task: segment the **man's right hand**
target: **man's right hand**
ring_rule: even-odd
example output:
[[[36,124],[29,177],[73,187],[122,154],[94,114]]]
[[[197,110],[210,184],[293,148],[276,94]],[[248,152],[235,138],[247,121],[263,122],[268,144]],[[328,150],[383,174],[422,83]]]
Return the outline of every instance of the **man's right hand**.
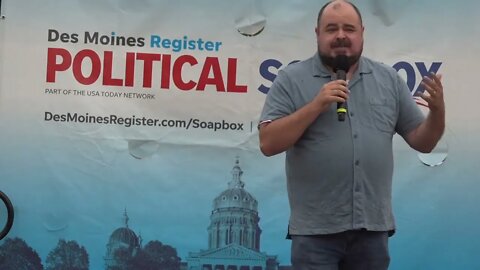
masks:
[[[348,99],[350,91],[347,89],[348,83],[343,80],[336,80],[328,83],[323,86],[317,95],[312,102],[315,106],[319,108],[320,112],[321,113],[325,112],[330,107],[332,103],[344,103]]]
[[[337,80],[325,84],[319,91],[319,92],[312,101],[293,113],[282,118],[277,119],[272,122],[260,125],[259,138],[260,136],[260,148],[263,153],[268,156],[274,155],[282,152],[294,145],[308,127],[314,122],[318,115],[328,110],[332,103],[339,102],[345,102],[348,98],[349,91],[347,87],[347,82],[343,80]]]

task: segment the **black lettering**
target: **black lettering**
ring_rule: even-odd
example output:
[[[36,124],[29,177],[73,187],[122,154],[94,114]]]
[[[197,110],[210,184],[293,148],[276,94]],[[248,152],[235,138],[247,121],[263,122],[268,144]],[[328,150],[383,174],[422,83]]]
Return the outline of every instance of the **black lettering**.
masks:
[[[70,35],[66,33],[62,33],[60,36],[60,40],[65,43],[68,43],[70,40]]]
[[[144,47],[145,43],[145,38],[141,37],[137,39],[137,46],[140,47]]]
[[[52,118],[53,114],[50,112],[45,112],[44,119],[45,121],[49,121],[53,119]]]
[[[71,35],[71,43],[78,43],[78,34],[75,33]]]
[[[85,31],[84,42],[86,44],[91,43],[98,44],[98,36],[99,36],[98,32],[93,33],[93,35],[89,34],[91,33],[87,31],[86,33]]]
[[[49,29],[48,32],[48,40],[49,42],[53,42],[57,41],[60,35],[59,36],[59,32],[53,29]]]
[[[199,126],[199,121],[201,120],[197,119],[195,119],[192,121],[193,127],[194,128],[198,128]]]
[[[110,115],[110,123],[115,124],[117,124],[117,116],[113,115]]]
[[[73,115],[69,113],[67,115],[67,122],[76,122],[77,120],[77,113],[74,113]]]

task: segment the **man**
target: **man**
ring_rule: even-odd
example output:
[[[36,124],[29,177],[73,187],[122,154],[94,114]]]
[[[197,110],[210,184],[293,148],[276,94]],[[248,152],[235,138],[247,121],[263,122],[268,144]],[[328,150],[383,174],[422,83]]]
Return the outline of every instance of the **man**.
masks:
[[[445,124],[445,109],[441,76],[433,74],[423,79],[422,83],[426,90],[422,97],[429,104],[430,112],[425,118],[414,101],[407,86],[394,69],[362,56],[364,29],[360,12],[351,2],[335,0],[328,3],[320,10],[315,31],[317,39],[318,53],[309,59],[289,66],[280,71],[267,96],[259,124],[260,149],[267,157],[286,151],[286,170],[288,193],[291,212],[289,224],[289,234],[292,240],[292,265],[295,270],[352,270],[356,269],[375,270],[387,269],[390,261],[388,250],[388,237],[394,232],[395,228],[391,205],[391,194],[393,167],[392,138],[398,132],[413,149],[423,152],[430,152],[442,136]],[[335,79],[336,59],[346,57],[348,62],[346,80]],[[347,109],[345,122],[337,119],[337,103],[346,103]]]

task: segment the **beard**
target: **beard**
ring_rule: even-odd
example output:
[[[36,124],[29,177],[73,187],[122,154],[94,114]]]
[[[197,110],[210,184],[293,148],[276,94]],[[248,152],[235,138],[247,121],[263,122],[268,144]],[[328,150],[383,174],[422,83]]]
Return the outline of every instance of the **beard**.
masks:
[[[334,68],[335,57],[329,55],[323,52],[322,51],[319,46],[318,51],[320,59],[323,64],[324,65],[332,69]],[[363,50],[363,43],[362,45],[359,53],[350,55],[351,56],[347,56],[348,66],[351,66],[357,63],[359,60]],[[352,45],[351,44],[348,40],[345,40],[341,39],[343,40],[338,40],[334,43],[331,46],[332,49],[339,48],[348,48]]]

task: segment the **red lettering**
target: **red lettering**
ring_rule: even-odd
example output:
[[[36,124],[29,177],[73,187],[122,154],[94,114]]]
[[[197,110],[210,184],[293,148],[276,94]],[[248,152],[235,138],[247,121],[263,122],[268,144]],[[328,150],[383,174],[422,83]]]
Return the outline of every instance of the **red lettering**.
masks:
[[[137,59],[139,60],[143,60],[144,62],[143,75],[143,87],[151,88],[152,86],[152,77],[153,61],[160,61],[161,57],[161,55],[160,54],[142,53],[137,53]]]
[[[181,90],[189,90],[193,89],[196,85],[195,81],[190,80],[189,82],[184,82],[182,78],[182,70],[184,63],[188,63],[192,66],[193,66],[199,63],[198,62],[193,56],[189,55],[183,55],[179,57],[178,57],[174,64],[173,69],[173,80],[175,85]]]
[[[162,61],[161,80],[161,88],[164,89],[169,89],[170,87],[170,82],[171,62],[171,55],[170,55],[164,54],[166,55],[162,55]]]
[[[237,81],[236,83],[237,77],[237,59],[235,58],[230,58],[228,59],[227,82],[227,92],[246,93],[247,91],[247,86],[245,85],[237,85]]]
[[[126,59],[125,78],[125,86],[133,87],[134,83],[135,65],[135,53],[127,53],[126,55]]]
[[[79,51],[74,58],[73,63],[73,73],[76,80],[80,83],[85,85],[89,85],[94,83],[99,78],[101,71],[101,61],[98,55],[92,50],[84,49],[86,50]],[[85,58],[89,58],[91,62],[91,72],[89,76],[84,76],[82,72],[82,68],[83,62]]]
[[[112,51],[105,51],[104,54],[103,76],[103,85],[116,86],[122,86],[123,84],[123,80],[121,79],[116,78],[112,78],[113,58],[113,54]]]
[[[64,71],[68,69],[70,67],[72,59],[70,54],[67,50],[59,48],[49,48],[47,54],[47,65],[46,82],[55,82],[56,80],[56,72],[59,71]],[[57,56],[61,56],[61,62],[57,64]]]
[[[197,90],[204,90],[207,84],[214,85],[216,86],[216,90],[220,92],[225,92],[225,88],[221,70],[220,65],[218,61],[218,58],[214,57],[207,57],[204,64],[198,83]],[[214,72],[213,73],[213,77],[209,77],[210,71]]]
[[[73,55],[68,50],[60,48],[48,48],[47,57],[47,62],[46,81],[50,83],[56,82],[56,77],[59,72],[68,71],[71,67],[74,78],[77,82],[84,85],[90,85],[97,82],[102,75],[102,85],[107,86],[119,86],[134,87],[136,79],[141,79],[135,77],[135,73],[137,61],[143,61],[143,73],[138,75],[143,77],[143,88],[152,88],[153,81],[153,77],[160,79],[159,85],[161,89],[170,89],[172,82],[174,88],[184,91],[195,89],[199,91],[203,91],[208,87],[214,87],[217,92],[247,93],[247,86],[237,83],[237,58],[228,58],[227,67],[227,75],[223,72],[219,57],[206,57],[204,61],[197,81],[190,79],[191,76],[196,76],[197,68],[191,68],[199,64],[198,60],[192,55],[182,55],[175,59],[169,54],[140,53],[130,52],[126,53],[125,58],[125,67],[124,76],[114,77],[114,64],[120,68],[122,63],[114,62],[114,51],[103,51],[103,58],[95,51],[88,49],[84,49]],[[154,63],[161,61],[158,65]]]

